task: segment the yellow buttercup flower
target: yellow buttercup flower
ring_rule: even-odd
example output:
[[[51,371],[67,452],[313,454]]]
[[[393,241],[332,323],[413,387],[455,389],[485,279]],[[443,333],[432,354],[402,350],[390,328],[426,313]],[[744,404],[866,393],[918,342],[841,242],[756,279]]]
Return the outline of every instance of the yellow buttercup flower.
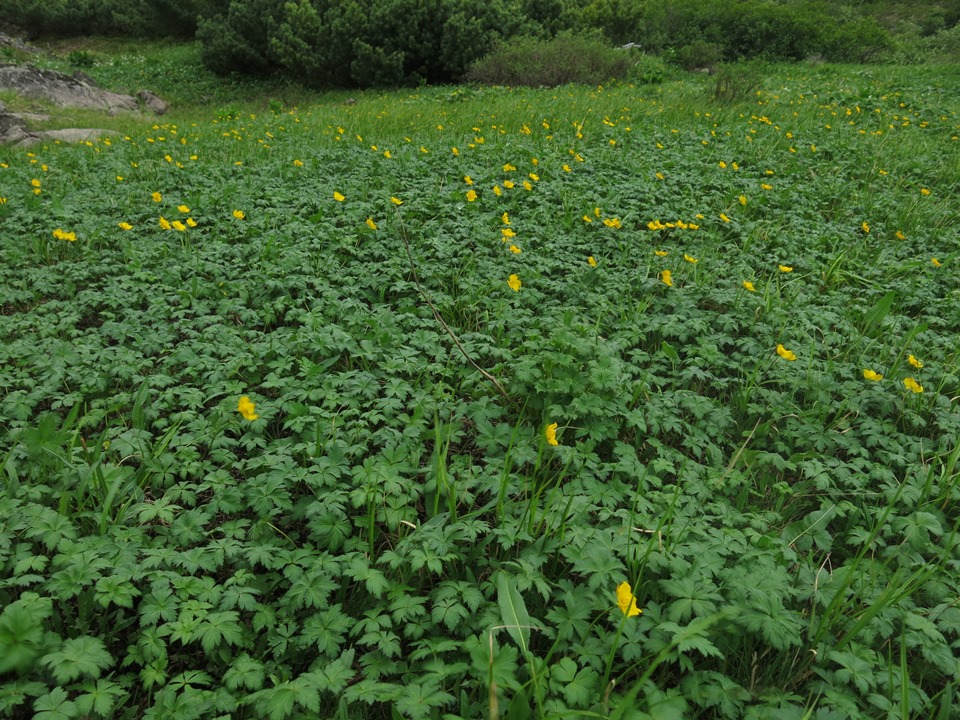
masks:
[[[604,225],[610,228],[617,229],[621,228],[621,221],[617,218],[608,218],[603,220]]]
[[[642,611],[637,605],[636,600],[629,582],[623,582],[616,588],[617,601],[617,605],[624,615],[631,617],[640,615]]]
[[[747,203],[747,197],[744,195],[740,195],[739,198],[739,203],[744,207]]]
[[[793,271],[793,267],[784,265],[780,264],[782,265],[778,265],[779,270],[784,273],[788,273]]]
[[[477,192],[471,189],[466,193],[466,197],[469,202],[473,202],[477,200],[478,197]]]
[[[392,198],[391,196],[391,201],[394,205],[399,206],[403,204],[402,200],[394,196]]]
[[[695,264],[699,261],[698,260],[692,256],[688,254],[684,254],[684,260],[690,263]]]
[[[75,232],[69,231],[71,232],[64,231],[60,228],[58,228],[51,233],[56,239],[71,242],[75,242],[77,238]]]
[[[658,257],[665,257],[669,255],[668,251],[659,250],[655,250],[655,255]]]
[[[193,228],[197,226],[197,222],[192,218],[188,217],[186,220],[186,224],[190,227]]]
[[[873,381],[879,381],[883,379],[883,375],[876,372],[871,369],[863,369],[863,377],[868,380]]]
[[[160,227],[164,230],[168,230],[172,229],[170,222],[160,215],[159,222]]]
[[[931,258],[931,264],[938,268],[942,266],[942,263],[936,257],[932,257],[934,258]]]
[[[870,228],[869,224],[865,221],[864,221],[861,226],[861,227],[864,232],[868,234],[870,232]]]
[[[342,202],[345,200],[345,196],[338,191],[334,191],[333,196],[334,199],[338,202]]]
[[[128,223],[124,221],[117,224],[119,225],[117,226],[124,230],[127,231],[131,230],[134,227],[129,223]]]
[[[248,396],[243,396],[239,398],[237,410],[242,414],[244,418],[250,421],[258,420],[259,416],[256,412],[256,407],[254,402],[252,402]]]
[[[660,278],[663,283],[669,287],[673,287],[672,274],[670,270],[663,270],[660,274]]]
[[[922,361],[918,359],[913,355],[909,354],[907,359],[909,364],[915,368],[920,369],[924,367],[924,365]]]
[[[503,167],[503,172],[511,172],[516,170],[516,167],[509,163],[505,163]]]
[[[245,213],[241,210],[237,209],[232,212],[233,217],[234,217],[239,220],[243,220],[245,217]]]
[[[501,217],[502,223],[506,225],[510,225],[510,220],[509,216],[507,212],[504,212]]]
[[[598,263],[597,262],[593,256],[589,256],[587,259],[588,264],[592,267],[597,267]]]
[[[184,213],[190,213],[190,209],[187,205],[183,204],[182,204],[177,207],[177,208],[179,212]]]
[[[515,187],[515,183],[513,181],[509,180],[505,180],[503,183],[504,187],[508,189],[511,189]]]
[[[152,195],[152,199],[156,202],[158,203],[162,201],[162,194],[159,192],[153,192]]]
[[[548,444],[555,446],[559,445],[558,441],[556,437],[556,432],[558,428],[558,423],[552,423],[546,427],[545,432],[546,440]]]
[[[519,254],[523,251],[519,247],[515,245],[511,245],[509,248],[510,251],[515,254]]]
[[[908,389],[915,393],[923,393],[923,388],[913,377],[908,377],[903,380],[904,387]]]
[[[761,183],[761,189],[766,190],[772,190],[773,186],[769,184],[765,183]]]
[[[376,224],[372,218],[367,218],[366,223],[367,226],[372,230],[377,230],[378,228]]]
[[[728,223],[731,222],[730,218],[724,213],[720,213],[719,217],[724,223]]]
[[[521,287],[521,282],[517,274],[511,274],[508,279],[508,286],[517,293]]]
[[[293,160],[293,165],[296,167],[301,167],[305,164],[304,163],[298,159]]]
[[[795,353],[785,348],[782,344],[778,344],[776,348],[777,354],[784,359],[790,361],[795,361],[797,357]]]
[[[756,292],[756,289],[754,285],[751,281],[743,281],[742,286],[747,290],[751,292]]]
[[[178,220],[171,223],[173,229],[183,233],[186,229],[186,226]]]

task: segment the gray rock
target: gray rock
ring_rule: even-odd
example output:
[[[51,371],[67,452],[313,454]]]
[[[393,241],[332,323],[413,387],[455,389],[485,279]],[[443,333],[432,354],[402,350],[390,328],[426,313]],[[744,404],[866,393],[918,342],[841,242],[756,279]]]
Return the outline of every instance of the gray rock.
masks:
[[[136,100],[132,96],[114,93],[92,86],[80,80],[52,70],[41,70],[30,66],[0,65],[0,88],[10,90],[27,97],[47,100],[59,106],[100,110],[113,114],[123,110],[136,111],[138,107]]]
[[[170,107],[169,103],[147,90],[140,90],[137,94],[137,99],[142,103],[145,108],[148,108],[158,116],[166,113]]]

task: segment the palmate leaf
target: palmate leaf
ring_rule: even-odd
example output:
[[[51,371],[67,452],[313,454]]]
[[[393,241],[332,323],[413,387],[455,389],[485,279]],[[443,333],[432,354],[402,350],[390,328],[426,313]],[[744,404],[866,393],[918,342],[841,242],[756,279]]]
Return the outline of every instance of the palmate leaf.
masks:
[[[213,612],[206,615],[194,632],[194,639],[199,639],[204,650],[208,653],[212,652],[222,641],[229,645],[237,645],[243,640],[243,632],[238,612],[232,611]]]
[[[85,682],[82,687],[83,692],[74,699],[81,716],[88,716],[94,713],[105,718],[110,718],[118,701],[128,694],[118,684],[104,679]]]
[[[406,686],[401,696],[396,699],[395,706],[397,710],[413,720],[435,716],[435,709],[451,703],[455,700],[454,696],[440,689],[437,679],[428,677],[418,682],[413,683]]]
[[[105,647],[104,643],[98,638],[83,636],[66,640],[58,651],[46,655],[41,659],[41,663],[50,669],[57,683],[66,684],[82,676],[96,678],[100,676],[101,671],[113,665],[113,659]]]
[[[275,687],[262,690],[251,695],[246,699],[245,704],[253,704],[259,717],[274,720],[283,720],[293,714],[295,705],[315,714],[319,711],[320,697],[316,688],[309,678],[302,676],[292,681],[282,683]]]
[[[38,698],[34,703],[34,720],[68,720],[77,716],[79,711],[76,705],[68,699],[68,695],[64,689],[57,687],[48,694]]]

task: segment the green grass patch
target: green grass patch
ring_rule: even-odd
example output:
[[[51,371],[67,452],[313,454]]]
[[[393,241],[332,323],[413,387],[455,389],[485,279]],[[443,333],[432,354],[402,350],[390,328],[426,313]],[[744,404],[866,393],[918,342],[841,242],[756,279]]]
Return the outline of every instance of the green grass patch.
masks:
[[[464,87],[290,98],[207,88],[188,48],[155,60],[95,61],[87,71],[115,90],[136,84],[182,100],[169,117],[145,120],[115,139],[0,150],[0,518],[0,714],[7,716],[146,718],[950,717],[957,700],[960,384],[957,192],[960,188],[960,110],[956,68],[750,67],[750,96],[717,94],[714,78],[545,90]]]

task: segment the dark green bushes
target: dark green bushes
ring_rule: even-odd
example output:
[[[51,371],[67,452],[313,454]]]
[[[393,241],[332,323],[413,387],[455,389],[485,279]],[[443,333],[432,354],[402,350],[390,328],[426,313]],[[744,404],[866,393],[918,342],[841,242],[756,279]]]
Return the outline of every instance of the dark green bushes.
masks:
[[[30,36],[130,35],[138,37],[192,37],[196,30],[198,16],[213,15],[223,10],[227,0],[4,0],[3,20],[25,29]]]
[[[291,3],[278,0],[233,0],[224,15],[202,20],[197,35],[202,44],[204,63],[217,72],[280,70],[310,85],[371,86],[448,82],[458,80],[472,63],[487,53],[499,41],[523,32],[538,34],[545,32],[543,25],[523,13],[525,4],[549,25],[558,21],[558,8],[546,0],[493,0],[479,5],[462,0],[300,0]]]

